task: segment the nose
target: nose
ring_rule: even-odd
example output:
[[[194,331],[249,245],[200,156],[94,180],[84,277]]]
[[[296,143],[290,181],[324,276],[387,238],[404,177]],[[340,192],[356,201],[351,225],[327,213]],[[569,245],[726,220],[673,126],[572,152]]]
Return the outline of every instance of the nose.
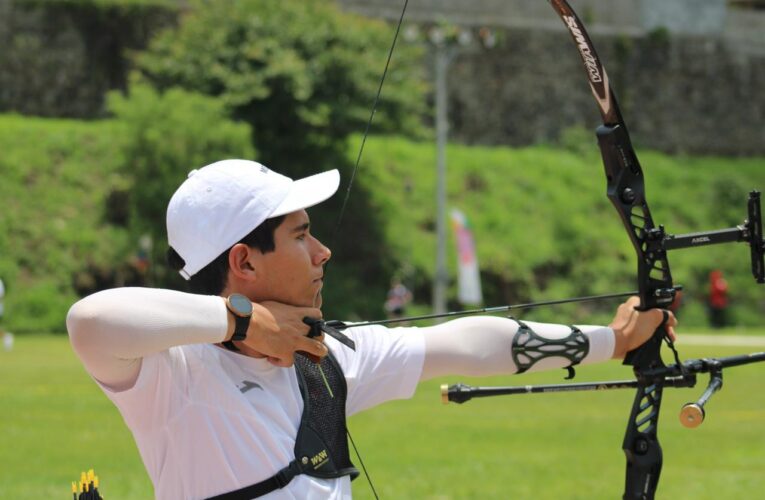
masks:
[[[330,249],[324,245],[317,239],[313,237],[316,247],[313,253],[313,261],[314,265],[319,266],[324,264],[330,259],[332,254]]]

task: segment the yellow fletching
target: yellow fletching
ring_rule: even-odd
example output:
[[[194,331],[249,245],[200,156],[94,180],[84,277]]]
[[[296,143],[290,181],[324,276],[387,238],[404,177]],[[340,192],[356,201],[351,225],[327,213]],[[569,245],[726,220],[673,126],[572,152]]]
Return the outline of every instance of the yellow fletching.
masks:
[[[87,472],[81,472],[79,484],[76,480],[71,482],[72,492],[76,494],[78,491],[78,484],[80,493],[85,493],[93,491],[99,487],[99,479],[96,475],[94,469],[90,468]]]

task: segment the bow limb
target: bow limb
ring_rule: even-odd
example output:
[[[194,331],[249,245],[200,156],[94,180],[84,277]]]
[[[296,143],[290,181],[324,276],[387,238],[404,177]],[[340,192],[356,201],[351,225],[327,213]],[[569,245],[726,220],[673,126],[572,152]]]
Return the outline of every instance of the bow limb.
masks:
[[[637,280],[641,310],[668,306],[674,299],[675,291],[664,245],[664,229],[654,223],[646,198],[643,172],[632,145],[606,72],[584,27],[576,14],[565,0],[551,0],[551,4],[563,21],[577,45],[589,82],[603,121],[596,133],[604,164],[607,181],[607,195],[618,213],[627,231],[637,256]],[[637,390],[624,437],[623,448],[627,460],[624,499],[653,499],[662,467],[662,452],[657,433],[660,408],[665,381],[663,377],[649,374],[665,366],[660,354],[662,340],[669,339],[663,324],[654,333],[649,341],[627,354],[623,363],[632,366],[637,379]]]

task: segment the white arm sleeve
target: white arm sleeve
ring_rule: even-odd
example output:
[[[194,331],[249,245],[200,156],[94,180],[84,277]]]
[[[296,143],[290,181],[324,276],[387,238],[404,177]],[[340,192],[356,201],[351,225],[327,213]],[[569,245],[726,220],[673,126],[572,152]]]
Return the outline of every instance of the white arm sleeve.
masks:
[[[519,328],[518,321],[506,318],[482,316],[459,319],[431,327],[422,328],[425,340],[425,359],[421,380],[447,375],[484,376],[516,373],[518,370],[511,353],[513,338]],[[613,330],[601,326],[575,325],[589,338],[589,351],[581,364],[593,363],[610,359],[613,354],[615,342]],[[566,325],[538,323],[523,321],[526,325],[541,337],[552,339],[566,338],[571,332],[571,327]],[[531,367],[528,372],[567,367],[571,363],[564,357],[548,357],[540,360]]]
[[[179,345],[202,343],[216,343],[224,340],[227,330],[227,311],[224,299],[218,296],[205,296],[168,290],[141,288],[119,288],[96,293],[81,300],[72,306],[67,317],[67,326],[72,346],[87,370],[95,379],[114,390],[125,390],[134,384],[140,371],[142,357]]]

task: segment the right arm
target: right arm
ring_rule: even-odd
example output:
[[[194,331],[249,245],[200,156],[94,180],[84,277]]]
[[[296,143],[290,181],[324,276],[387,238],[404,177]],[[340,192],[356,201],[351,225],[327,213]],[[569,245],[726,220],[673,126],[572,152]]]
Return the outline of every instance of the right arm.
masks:
[[[142,357],[180,345],[203,343],[218,343],[231,338],[233,331],[233,321],[222,297],[191,294],[168,290],[141,288],[119,288],[96,293],[79,301],[71,308],[67,317],[67,326],[73,348],[90,374],[100,382],[118,391],[132,387],[140,373]],[[275,303],[255,305],[247,336],[246,344],[269,358],[272,363],[287,366],[291,365],[294,351],[304,350],[320,356],[327,353],[321,342],[304,337],[309,328],[298,321],[304,316],[320,317],[320,311],[309,308],[295,308]]]

